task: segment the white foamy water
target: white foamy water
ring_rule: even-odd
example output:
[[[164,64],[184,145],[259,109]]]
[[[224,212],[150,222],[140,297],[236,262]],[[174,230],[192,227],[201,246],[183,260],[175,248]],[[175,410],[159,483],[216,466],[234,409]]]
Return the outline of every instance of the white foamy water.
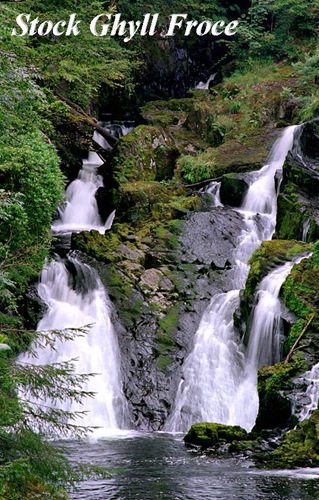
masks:
[[[293,412],[297,417],[299,421],[302,421],[309,418],[312,412],[317,409],[318,405],[319,395],[319,362],[312,367],[312,368],[297,379],[298,383],[306,387],[306,389],[292,396],[293,408]]]
[[[125,399],[121,387],[120,362],[119,350],[115,333],[111,322],[110,303],[103,286],[96,272],[88,266],[82,263],[74,256],[70,255],[66,261],[57,258],[44,267],[38,287],[38,293],[47,306],[47,310],[43,318],[38,325],[37,331],[62,330],[68,328],[80,328],[86,325],[92,325],[87,334],[78,337],[73,341],[62,342],[58,339],[55,351],[48,347],[37,350],[38,358],[32,358],[32,363],[36,365],[46,365],[59,363],[77,358],[75,362],[75,373],[80,374],[97,373],[83,386],[83,390],[95,392],[95,398],[85,398],[82,405],[66,401],[57,405],[58,408],[69,411],[88,411],[87,415],[76,420],[75,424],[90,426],[97,426],[109,429],[117,429],[122,427],[128,422],[128,416]],[[30,362],[30,358],[27,352],[19,357],[19,363]],[[45,400],[34,402],[38,404],[52,405],[50,401]],[[71,267],[72,273],[67,269]]]
[[[212,201],[212,206],[216,207],[219,206],[223,206],[223,204],[221,202],[220,193],[221,183],[219,182],[213,182],[205,189],[205,193],[206,193],[211,197]]]
[[[59,215],[59,219],[53,222],[52,227],[53,233],[59,234],[86,231],[94,229],[103,234],[111,228],[116,213],[112,212],[104,224],[99,214],[96,198],[97,190],[104,185],[102,176],[98,174],[98,170],[104,162],[96,152],[90,151],[87,159],[83,159],[83,166],[78,175],[77,179],[70,183],[65,193],[65,201],[62,206],[58,209]],[[105,128],[111,133],[118,137],[125,135],[131,132],[132,128],[124,125],[107,123]],[[111,149],[108,143],[96,130],[92,139],[104,149]]]
[[[195,89],[206,90],[210,89],[209,88],[210,83],[215,79],[216,75],[216,73],[215,73],[211,75],[206,82],[202,82],[202,81],[197,85],[196,85]]]
[[[249,270],[248,261],[254,250],[258,248],[263,241],[271,239],[275,229],[277,208],[275,184],[274,178],[277,171],[281,171],[287,154],[292,147],[296,127],[288,127],[276,142],[270,155],[268,164],[252,175],[253,180],[240,211],[244,217],[246,228],[239,236],[235,256],[236,262],[234,282],[234,290],[214,297],[204,315],[194,339],[194,348],[185,361],[182,370],[181,380],[178,387],[174,409],[165,427],[169,431],[186,431],[194,422],[209,421],[232,425],[240,425],[249,430],[253,427],[256,417],[255,404],[246,408],[247,401],[258,401],[255,377],[251,384],[246,384],[245,393],[241,392],[242,384],[246,377],[245,370],[246,356],[233,326],[233,315],[239,303],[239,292],[244,286]],[[256,366],[250,365],[256,375]]]

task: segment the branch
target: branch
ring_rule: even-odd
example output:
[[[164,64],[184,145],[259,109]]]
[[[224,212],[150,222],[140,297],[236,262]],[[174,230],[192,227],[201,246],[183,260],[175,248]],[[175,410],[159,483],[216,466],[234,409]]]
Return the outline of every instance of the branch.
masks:
[[[192,184],[183,184],[185,188],[186,187],[189,188],[196,187],[196,186],[208,184],[208,183],[217,181],[221,180],[223,176],[219,176],[219,177],[211,179],[205,180]]]
[[[73,103],[67,98],[62,96],[58,93],[56,93],[59,98],[60,99],[65,102],[68,108],[70,113],[78,118],[82,121],[96,130],[109,142],[112,147],[117,143],[118,139],[108,132],[105,128],[100,125],[95,117],[90,116],[79,106]]]
[[[315,316],[315,313],[313,313],[309,319],[308,323],[306,325],[297,339],[289,352],[285,360],[284,364],[287,364],[289,361],[300,340],[303,336],[313,320]]]

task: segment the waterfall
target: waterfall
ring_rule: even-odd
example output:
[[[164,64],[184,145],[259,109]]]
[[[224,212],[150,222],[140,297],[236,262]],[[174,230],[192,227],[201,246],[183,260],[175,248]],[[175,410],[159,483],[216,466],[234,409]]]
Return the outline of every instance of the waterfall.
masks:
[[[303,228],[302,241],[305,242],[307,242],[307,239],[310,227],[310,219],[308,218],[304,221]]]
[[[36,349],[37,357],[32,362],[39,365],[53,364],[76,359],[75,364],[75,373],[80,374],[95,373],[94,377],[90,378],[83,390],[95,393],[95,397],[85,399],[81,405],[66,401],[56,406],[61,409],[73,412],[86,410],[87,414],[72,422],[79,425],[99,427],[106,429],[117,429],[130,426],[127,405],[121,386],[120,355],[117,340],[111,320],[111,304],[97,272],[82,262],[75,253],[71,251],[65,259],[55,256],[51,262],[46,264],[42,271],[38,288],[39,296],[47,306],[47,311],[37,327],[37,331],[62,330],[68,328],[82,328],[90,324],[88,333],[73,340],[64,342],[58,340],[53,351],[49,346],[44,349]],[[69,237],[72,232],[95,229],[102,233],[111,228],[115,215],[115,211],[110,215],[104,225],[99,215],[95,196],[97,189],[103,185],[102,177],[96,173],[103,162],[97,153],[90,151],[76,180],[71,183],[65,193],[66,203],[59,209],[60,219],[54,222],[52,229],[63,241],[68,234],[66,246],[70,243]],[[104,150],[109,148],[107,141],[95,131],[93,138]],[[132,129],[117,124],[118,137],[127,133]],[[19,357],[19,363],[29,362],[29,356],[27,352]],[[50,406],[50,401],[34,401],[34,403]],[[110,131],[113,125],[108,123]]]
[[[309,418],[312,412],[317,409],[318,405],[319,393],[319,362],[313,366],[311,370],[307,372],[301,377],[297,380],[302,386],[306,386],[306,391],[302,391],[298,393],[293,396],[293,412],[297,417],[299,421],[302,421]]]
[[[256,369],[264,365],[273,365],[280,361],[281,341],[281,335],[283,328],[281,316],[281,306],[279,298],[280,289],[291,271],[296,262],[289,262],[276,269],[263,279],[258,288],[255,299],[256,305],[252,314],[252,324],[250,330],[247,351],[247,360],[248,364],[253,364]]]
[[[277,208],[275,184],[274,178],[277,171],[281,171],[287,154],[292,147],[296,127],[288,127],[276,142],[271,152],[268,163],[261,170],[251,174],[252,182],[240,211],[243,215],[246,227],[239,236],[237,248],[235,252],[234,289],[227,293],[215,295],[212,300],[202,319],[194,340],[194,348],[184,362],[181,379],[178,387],[173,411],[166,425],[166,430],[185,431],[195,422],[208,421],[234,425],[241,425],[249,430],[253,427],[255,416],[249,415],[249,421],[243,411],[243,406],[239,400],[244,400],[246,395],[240,393],[245,370],[245,355],[233,324],[233,315],[239,303],[239,291],[245,284],[249,269],[248,262],[250,257],[263,241],[271,239],[275,229]],[[248,397],[253,400],[258,399],[255,379],[250,388],[246,387],[248,391]],[[256,373],[255,366],[252,370]]]
[[[200,81],[198,85],[196,85],[195,89],[208,90],[209,88],[210,83],[215,79],[217,73],[213,73],[215,74],[210,75],[209,79],[205,82]]]
[[[96,426],[111,429],[122,428],[127,422],[127,411],[125,399],[121,389],[120,364],[119,348],[110,317],[110,303],[103,286],[97,274],[93,269],[79,261],[76,256],[70,254],[65,262],[57,256],[54,260],[47,264],[42,271],[38,291],[40,298],[47,304],[47,311],[37,327],[37,331],[47,331],[55,329],[62,330],[66,328],[78,328],[88,325],[92,325],[87,334],[77,337],[76,340],[63,342],[58,340],[53,351],[50,346],[36,351],[38,357],[32,360],[32,364],[43,365],[59,363],[77,358],[75,365],[75,372],[79,374],[84,373],[95,373],[94,377],[90,378],[82,390],[95,392],[95,398],[86,398],[82,405],[68,402],[59,403],[58,407],[71,412],[84,410],[89,412],[84,416],[76,420],[77,425]],[[19,357],[19,363],[29,362],[29,356],[27,352]],[[50,402],[36,401],[36,403],[50,406]]]
[[[223,206],[221,202],[220,195],[221,182],[212,182],[205,190],[204,192],[208,194],[212,200],[212,206],[215,207],[219,206]]]
[[[62,206],[58,208],[59,219],[53,222],[52,229],[54,233],[61,234],[84,231],[94,229],[103,234],[107,230],[111,228],[115,215],[114,211],[104,224],[99,214],[96,198],[96,193],[99,188],[104,186],[102,176],[98,175],[98,170],[104,162],[96,152],[90,151],[87,159],[83,159],[83,164],[77,179],[70,183],[65,193],[65,201]],[[107,122],[104,127],[111,133],[118,137],[128,134],[133,128],[120,123],[114,124]],[[108,143],[99,133],[95,131],[92,139],[104,149],[111,149]]]
[[[244,372],[241,376],[236,395],[236,397],[233,402],[234,413],[237,423],[243,427],[249,430],[254,426],[258,412],[259,404],[258,395],[256,390],[257,382],[257,373],[260,366],[267,365],[271,366],[279,362],[281,358],[281,350],[283,339],[283,322],[281,316],[281,305],[279,297],[280,291],[283,284],[290,273],[294,265],[308,256],[303,256],[291,262],[288,262],[273,271],[261,281],[255,296],[255,305],[252,314],[251,325],[249,329],[249,337],[246,355],[245,368]]]

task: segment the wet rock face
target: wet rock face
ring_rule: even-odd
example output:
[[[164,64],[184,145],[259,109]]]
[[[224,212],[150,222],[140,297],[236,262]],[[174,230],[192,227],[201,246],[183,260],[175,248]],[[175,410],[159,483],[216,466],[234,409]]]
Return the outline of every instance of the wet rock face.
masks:
[[[319,117],[317,119],[304,125],[302,133],[300,139],[300,144],[303,155],[311,159],[319,161]]]
[[[181,238],[182,248],[181,246],[182,258],[185,262],[192,263],[203,263],[213,269],[224,270],[231,267],[234,263],[234,259],[233,255],[236,245],[236,238],[244,227],[243,219],[240,214],[226,208],[219,208],[209,212],[192,214],[190,218],[185,222],[184,228],[184,232]]]
[[[72,247],[85,251],[86,255],[82,257],[92,266],[96,268],[114,304],[113,320],[120,344],[124,392],[129,402],[134,428],[157,430],[162,428],[170,412],[176,392],[181,365],[193,346],[193,339],[204,311],[213,295],[230,289],[233,260],[232,254],[236,244],[236,240],[243,227],[242,216],[223,208],[217,208],[209,212],[191,213],[182,220],[173,220],[158,225],[149,236],[124,232],[122,225],[114,226],[112,232],[102,235],[94,231],[73,236]]]
[[[182,97],[185,95],[189,88],[194,87],[201,80],[207,80],[210,75],[208,70],[220,56],[220,47],[211,39],[211,43],[200,40],[193,40],[193,43],[187,44],[184,39],[179,41],[177,37],[170,39],[153,39],[145,56],[147,71],[143,81],[142,92],[144,98],[151,96],[159,98]]]
[[[318,156],[319,144],[319,121],[315,121],[307,123],[300,129],[295,138],[295,142],[293,152],[289,153],[283,170],[283,179],[278,200],[278,210],[276,232],[276,237],[283,239],[301,239],[306,236],[306,241],[311,242],[318,240],[319,236],[319,200],[318,196],[319,190],[319,160]],[[308,227],[308,232],[304,232],[305,227]]]

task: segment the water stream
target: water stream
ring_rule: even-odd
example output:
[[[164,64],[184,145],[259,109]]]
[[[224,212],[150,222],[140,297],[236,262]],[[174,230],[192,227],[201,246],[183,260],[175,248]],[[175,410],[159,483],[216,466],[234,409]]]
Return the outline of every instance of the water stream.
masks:
[[[62,330],[68,328],[82,328],[90,325],[88,333],[72,341],[64,342],[58,340],[53,351],[49,346],[42,350],[38,349],[35,353],[39,356],[31,361],[35,364],[48,365],[74,360],[76,374],[96,374],[83,386],[83,390],[93,392],[96,397],[84,399],[83,404],[77,404],[66,401],[55,406],[67,411],[76,412],[85,409],[86,413],[72,422],[80,425],[100,427],[99,433],[105,433],[105,429],[112,430],[131,427],[127,405],[122,389],[120,368],[121,364],[118,344],[111,320],[111,304],[97,272],[82,262],[77,254],[71,251],[64,260],[56,254],[45,266],[41,273],[38,291],[40,297],[47,307],[47,311],[37,327],[38,331]],[[98,169],[104,162],[96,152],[90,151],[87,159],[83,160],[83,167],[80,171],[77,179],[68,186],[65,195],[66,202],[59,208],[60,219],[54,222],[52,228],[53,232],[69,246],[70,240],[64,236],[76,231],[95,229],[102,233],[111,228],[116,212],[112,212],[104,225],[99,215],[95,194],[98,188],[103,186],[103,179],[98,173]],[[118,137],[130,132],[130,127],[108,123],[108,130],[113,133],[113,127]],[[108,144],[102,136],[95,131],[93,138],[102,148],[108,149]],[[51,401],[34,401],[35,404],[51,406]],[[18,358],[21,363],[29,361],[27,353]]]
[[[77,373],[96,373],[84,389],[95,392],[95,399],[87,399],[84,406],[87,414],[78,424],[101,427],[94,439],[63,443],[71,461],[86,462],[111,468],[113,472],[112,477],[98,481],[87,481],[81,484],[80,490],[72,495],[73,500],[138,500],[199,500],[235,498],[239,500],[273,499],[290,500],[310,500],[318,494],[318,470],[274,473],[258,472],[250,461],[206,456],[186,449],[179,434],[141,433],[118,430],[130,428],[130,419],[125,398],[121,389],[120,352],[111,319],[111,304],[97,272],[81,261],[77,252],[70,252],[65,259],[56,255],[43,269],[38,287],[39,295],[48,308],[37,328],[42,331],[92,325],[88,334],[72,342],[58,342],[54,352],[48,347],[32,362],[45,365],[78,358],[75,364]],[[174,411],[166,425],[167,431],[186,431],[194,421],[210,421],[241,425],[249,430],[253,426],[258,408],[256,385],[257,367],[264,362],[274,362],[278,360],[280,348],[280,315],[278,295],[282,284],[294,264],[288,263],[275,270],[261,282],[257,294],[247,353],[233,325],[233,314],[239,304],[239,294],[245,283],[249,269],[248,259],[263,240],[271,239],[276,224],[276,195],[274,177],[281,168],[292,143],[296,127],[289,127],[274,146],[267,165],[257,172],[250,173],[251,185],[240,211],[246,226],[239,236],[235,253],[235,265],[232,290],[215,296],[204,314],[194,340],[194,348],[184,363],[181,380],[177,392]],[[66,192],[66,202],[60,209],[60,219],[53,224],[53,232],[60,236],[87,229],[96,229],[103,233],[113,225],[114,213],[104,224],[99,215],[95,198],[96,190],[104,184],[97,171],[102,161],[97,153],[91,152],[76,180],[71,183]],[[213,183],[205,190],[211,201],[212,210],[220,210],[220,183]],[[129,132],[131,127],[106,122],[105,127],[119,136]],[[64,401],[60,407],[73,412],[84,408]],[[107,150],[108,146],[101,136],[95,135],[94,140]],[[309,382],[310,407],[317,396]],[[308,379],[314,381],[318,374],[310,372]],[[20,361],[29,361],[28,356],[22,355]]]
[[[260,170],[251,175],[252,181],[240,211],[243,215],[246,227],[239,236],[235,254],[236,264],[233,283],[234,289],[227,293],[219,294],[214,297],[204,315],[194,339],[194,348],[185,361],[182,370],[181,380],[178,387],[174,410],[165,427],[166,430],[177,431],[186,431],[195,422],[208,421],[241,426],[249,430],[254,426],[258,408],[258,398],[256,384],[256,362],[249,365],[254,375],[254,382],[246,387],[246,394],[241,392],[242,382],[247,378],[245,374],[246,356],[233,324],[233,315],[239,304],[240,289],[244,288],[249,269],[248,261],[253,252],[263,241],[271,239],[275,229],[277,208],[276,192],[274,179],[276,172],[281,171],[288,151],[292,148],[294,136],[297,127],[288,127],[274,145],[267,164]],[[257,402],[253,404],[246,405],[247,400]]]

